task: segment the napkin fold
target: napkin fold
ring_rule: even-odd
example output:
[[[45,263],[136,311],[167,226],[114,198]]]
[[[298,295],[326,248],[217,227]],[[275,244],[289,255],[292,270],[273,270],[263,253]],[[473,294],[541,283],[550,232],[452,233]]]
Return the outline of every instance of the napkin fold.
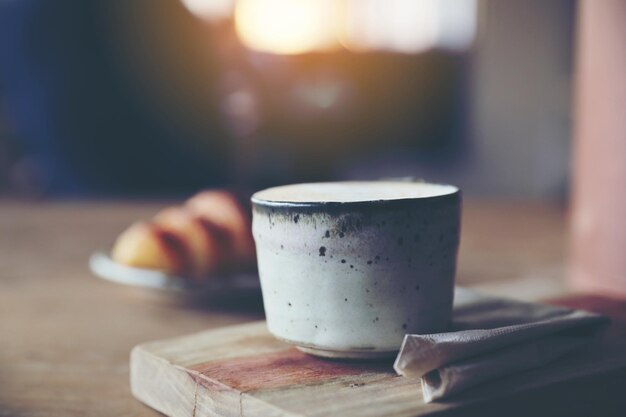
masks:
[[[449,332],[423,335],[407,334],[393,367],[398,374],[410,377],[420,377],[425,401],[429,402],[449,396],[486,381],[514,373],[542,366],[572,351],[582,347],[592,340],[598,326],[609,321],[607,317],[586,311],[486,296],[467,289],[456,287],[452,324]]]

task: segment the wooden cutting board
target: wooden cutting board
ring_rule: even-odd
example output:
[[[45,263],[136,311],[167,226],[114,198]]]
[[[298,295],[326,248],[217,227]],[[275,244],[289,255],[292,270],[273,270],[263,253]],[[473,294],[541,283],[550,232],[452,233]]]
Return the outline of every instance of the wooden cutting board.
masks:
[[[424,404],[419,381],[396,376],[390,362],[345,362],[319,359],[300,352],[291,346],[276,340],[267,332],[264,321],[211,330],[180,338],[148,343],[135,347],[131,354],[131,389],[136,398],[170,417],[241,416],[371,416],[496,415],[626,415],[626,396],[622,393],[626,385],[626,302],[594,297],[576,297],[556,303],[600,312],[612,316],[614,320],[604,331],[601,342],[584,351],[572,354],[545,367],[485,384],[444,402]]]

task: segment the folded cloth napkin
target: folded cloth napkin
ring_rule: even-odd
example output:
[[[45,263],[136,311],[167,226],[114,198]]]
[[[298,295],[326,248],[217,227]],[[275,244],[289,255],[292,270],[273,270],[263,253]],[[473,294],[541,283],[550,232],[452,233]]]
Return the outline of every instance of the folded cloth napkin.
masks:
[[[426,403],[443,398],[483,382],[517,372],[541,366],[584,345],[591,340],[595,329],[609,320],[604,316],[584,311],[486,296],[463,288],[456,288],[452,324],[449,332],[423,335],[407,334],[394,365],[395,372],[405,376],[421,378],[423,392]]]

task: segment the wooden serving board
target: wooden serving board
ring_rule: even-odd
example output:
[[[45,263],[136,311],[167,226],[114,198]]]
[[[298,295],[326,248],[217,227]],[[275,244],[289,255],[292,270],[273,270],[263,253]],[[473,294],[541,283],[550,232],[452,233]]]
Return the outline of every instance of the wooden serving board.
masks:
[[[345,362],[315,358],[273,338],[266,330],[264,321],[212,330],[180,338],[148,343],[135,347],[131,355],[131,389],[136,398],[170,417],[241,416],[397,416],[464,415],[576,415],[626,415],[626,396],[622,394],[626,386],[626,302],[593,297],[579,297],[557,303],[587,309],[611,315],[615,320],[605,329],[601,342],[584,351],[569,355],[549,366],[485,384],[444,402],[424,404],[419,380],[395,376],[391,362]]]

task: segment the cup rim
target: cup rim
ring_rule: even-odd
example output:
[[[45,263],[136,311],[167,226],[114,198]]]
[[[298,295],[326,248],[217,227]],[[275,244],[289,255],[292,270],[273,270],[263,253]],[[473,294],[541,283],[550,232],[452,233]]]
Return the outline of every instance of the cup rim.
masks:
[[[424,196],[403,197],[401,198],[347,201],[286,201],[265,199],[258,196],[261,193],[270,190],[289,186],[298,185],[328,184],[339,183],[370,183],[378,181],[346,181],[318,182],[289,184],[268,188],[255,192],[251,197],[251,201],[254,207],[281,208],[343,208],[365,206],[383,206],[414,202],[439,201],[461,196],[461,190],[456,186],[448,184],[430,182],[421,180],[406,180],[386,179],[379,182],[408,183],[423,184],[433,186],[449,188],[450,191],[439,194]]]

